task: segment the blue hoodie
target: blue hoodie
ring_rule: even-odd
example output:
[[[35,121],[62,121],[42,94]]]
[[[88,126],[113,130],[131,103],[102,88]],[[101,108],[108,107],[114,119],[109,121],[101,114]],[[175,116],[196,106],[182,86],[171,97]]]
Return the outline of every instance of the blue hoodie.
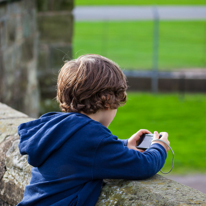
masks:
[[[101,190],[103,179],[143,179],[151,177],[161,169],[164,164],[166,157],[166,150],[159,144],[154,144],[143,153],[130,149],[126,145],[128,141],[121,141],[115,136],[105,127],[100,123],[93,120],[85,115],[78,113],[72,113],[50,112],[33,121],[21,124],[18,128],[20,139],[19,148],[21,155],[28,155],[28,163],[33,166],[32,171],[32,176],[30,185],[26,186],[23,199],[17,206],[27,205],[28,206],[36,205],[41,206],[49,205],[58,206],[62,205],[77,206],[93,206],[97,201]]]

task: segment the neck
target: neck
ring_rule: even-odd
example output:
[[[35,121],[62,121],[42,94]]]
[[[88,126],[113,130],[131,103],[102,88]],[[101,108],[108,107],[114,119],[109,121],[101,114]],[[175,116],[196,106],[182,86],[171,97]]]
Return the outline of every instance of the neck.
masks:
[[[92,119],[98,122],[99,122],[106,127],[110,126],[109,125],[107,120],[106,122],[107,118],[108,114],[107,116],[108,111],[107,113],[108,110],[98,110],[96,113],[92,114],[88,114],[81,112],[85,115],[86,115]]]

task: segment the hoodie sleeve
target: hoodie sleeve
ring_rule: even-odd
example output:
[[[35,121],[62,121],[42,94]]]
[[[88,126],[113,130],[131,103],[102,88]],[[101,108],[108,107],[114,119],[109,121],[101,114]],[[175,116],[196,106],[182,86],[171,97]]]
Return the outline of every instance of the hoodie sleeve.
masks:
[[[95,156],[94,160],[93,177],[95,179],[145,179],[150,177],[156,174],[163,166],[167,155],[165,149],[161,145],[156,143],[152,145],[149,149],[142,153],[129,148],[124,146],[124,142],[120,141],[114,136],[112,136],[103,138],[98,147]]]
[[[125,146],[127,146],[128,142],[128,139],[123,140],[119,139],[123,144]]]

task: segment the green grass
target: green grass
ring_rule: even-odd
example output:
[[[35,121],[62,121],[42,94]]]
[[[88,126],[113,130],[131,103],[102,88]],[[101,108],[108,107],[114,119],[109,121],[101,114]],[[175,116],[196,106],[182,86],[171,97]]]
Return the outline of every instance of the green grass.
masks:
[[[128,93],[128,100],[126,104],[118,109],[116,117],[109,127],[113,134],[122,139],[127,139],[134,133],[140,129],[149,129],[152,133],[156,131],[160,132],[165,131],[169,133],[169,139],[171,146],[175,153],[175,164],[172,174],[181,174],[198,172],[200,173],[206,172],[206,120],[205,116],[206,112],[206,95],[202,94],[186,94],[184,98],[183,98],[177,94],[160,94],[154,95],[147,93]],[[168,171],[172,164],[172,156],[169,150],[165,166],[163,167],[163,171]]]
[[[165,131],[169,133],[169,139],[171,146],[175,153],[175,161],[174,168],[171,174],[205,173],[206,173],[206,118],[205,116],[206,112],[206,94],[186,94],[184,97],[177,94],[159,94],[155,95],[148,93],[128,93],[128,98],[127,103],[123,106],[118,108],[117,115],[109,127],[112,133],[121,139],[126,139],[140,129],[149,129],[152,133],[156,131],[160,132]],[[41,114],[51,111],[59,111],[58,105],[54,99],[52,100],[48,100],[41,104],[42,107]],[[165,166],[163,167],[163,171],[168,171],[172,164],[172,156],[169,150]]]
[[[204,0],[166,0],[168,1],[162,0],[155,0],[157,1],[151,0],[131,0],[97,0],[75,0],[75,4],[79,6],[82,5],[154,5],[152,4],[159,5],[205,5],[206,3],[206,1]]]
[[[138,69],[152,69],[153,39],[153,21],[133,21],[115,22],[109,21],[107,22],[75,22],[75,26],[73,44],[73,57],[76,58],[82,54],[91,53],[96,53],[107,57],[118,63],[121,68]],[[159,68],[162,70],[170,70],[176,68],[206,68],[206,21],[160,21],[159,52]]]

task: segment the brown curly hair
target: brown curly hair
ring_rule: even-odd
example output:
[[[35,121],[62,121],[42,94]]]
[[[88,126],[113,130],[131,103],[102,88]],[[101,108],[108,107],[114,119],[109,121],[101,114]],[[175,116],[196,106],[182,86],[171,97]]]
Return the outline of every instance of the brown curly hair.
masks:
[[[57,101],[59,102],[61,110],[64,112],[83,112],[87,114],[96,113],[98,110],[107,108],[116,109],[122,104],[126,104],[126,93],[127,85],[125,76],[118,66],[112,61],[100,55],[89,54],[81,56],[77,59],[66,62],[63,67],[62,67],[58,76],[57,87]]]

